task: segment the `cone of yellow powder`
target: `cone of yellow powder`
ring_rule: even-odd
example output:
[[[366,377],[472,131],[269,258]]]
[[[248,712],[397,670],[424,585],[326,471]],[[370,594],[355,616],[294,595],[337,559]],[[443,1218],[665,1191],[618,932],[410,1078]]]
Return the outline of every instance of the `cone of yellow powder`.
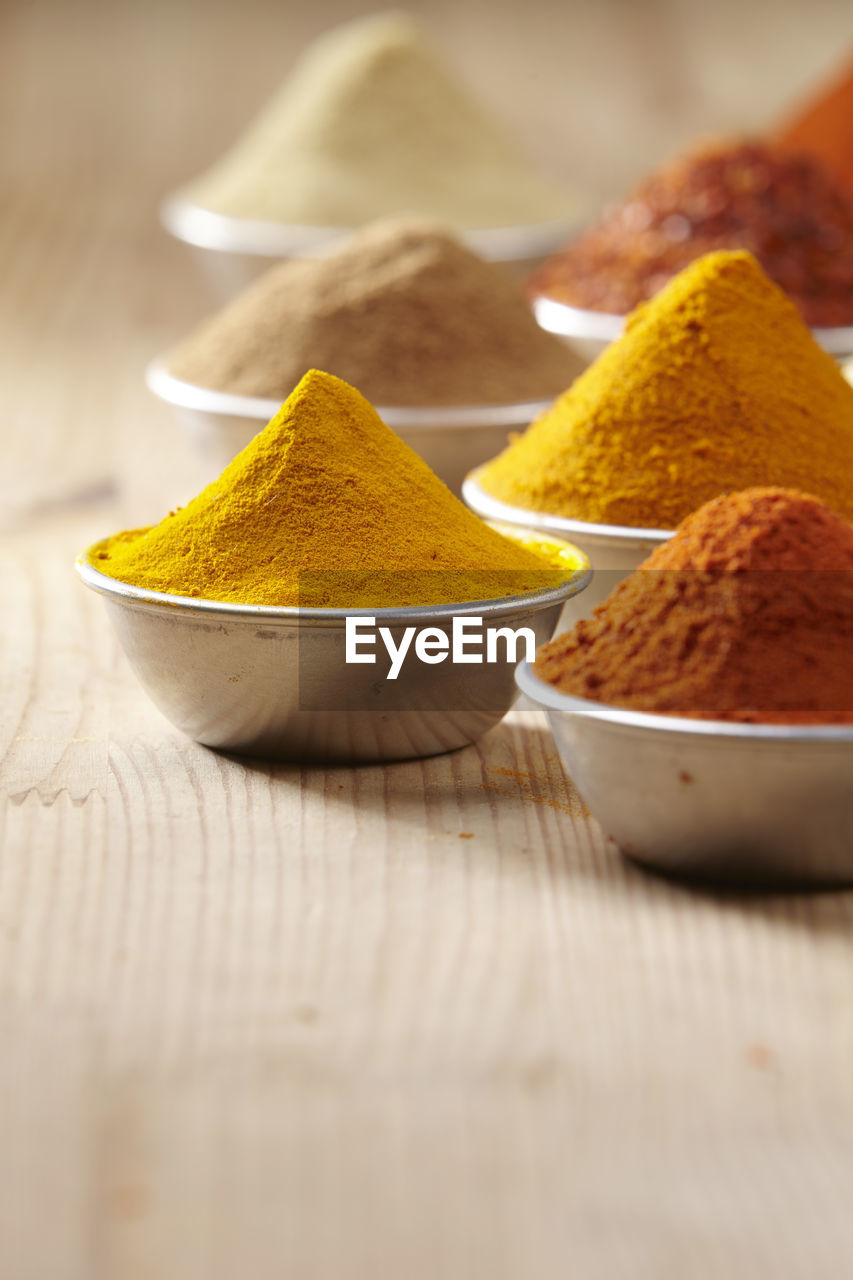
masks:
[[[188,504],[151,528],[118,533],[98,547],[93,563],[104,575],[135,586],[175,595],[255,605],[349,608],[398,607],[502,598],[562,584],[576,562],[559,567],[490,528],[463,506],[419,457],[395,435],[358,391],[334,376],[314,370],[306,374],[276,416],[213,482]]]
[[[782,486],[812,493],[846,518],[853,518],[853,392],[832,358],[817,345],[792,304],[748,252],[736,251],[707,254],[683,271],[653,299],[628,316],[625,333],[524,433],[476,474],[484,493],[512,507],[595,523],[645,529],[671,529],[696,508],[721,493],[757,486]]]

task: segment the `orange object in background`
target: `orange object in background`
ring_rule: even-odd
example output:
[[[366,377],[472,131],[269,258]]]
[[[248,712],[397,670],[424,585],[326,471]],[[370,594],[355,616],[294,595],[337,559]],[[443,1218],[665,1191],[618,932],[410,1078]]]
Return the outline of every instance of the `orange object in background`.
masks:
[[[805,152],[820,159],[853,196],[853,57],[851,55],[839,77],[832,79],[824,89],[810,99],[800,111],[786,122],[776,135],[776,139],[780,144]]]

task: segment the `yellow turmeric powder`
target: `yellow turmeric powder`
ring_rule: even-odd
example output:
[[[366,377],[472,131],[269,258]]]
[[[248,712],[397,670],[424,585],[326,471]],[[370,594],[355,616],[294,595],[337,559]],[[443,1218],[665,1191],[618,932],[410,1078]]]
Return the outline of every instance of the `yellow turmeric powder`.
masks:
[[[98,546],[94,563],[105,575],[141,587],[172,594],[260,605],[318,607],[387,607],[480,600],[536,590],[564,581],[573,564],[556,569],[541,556],[494,531],[467,510],[410,448],[391,431],[361,394],[339,378],[313,370],[306,374],[272,421],[200,495],[152,528],[118,533]]]
[[[689,513],[722,492],[772,484],[812,492],[841,514],[853,519],[853,393],[830,356],[818,347],[790,300],[769,280],[750,253],[726,251],[705,255],[680,273],[653,299],[630,314],[624,334],[521,436],[479,472],[482,489],[509,504],[592,522],[647,528],[673,528]]]

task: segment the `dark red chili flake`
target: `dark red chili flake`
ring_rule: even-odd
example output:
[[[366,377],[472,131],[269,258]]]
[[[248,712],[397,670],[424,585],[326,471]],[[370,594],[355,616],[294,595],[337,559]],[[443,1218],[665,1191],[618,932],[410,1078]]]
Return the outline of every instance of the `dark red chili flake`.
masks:
[[[673,276],[694,259],[712,250],[741,248],[751,251],[774,281],[794,300],[806,322],[815,327],[853,326],[853,202],[816,159],[757,141],[725,140],[690,150],[640,184],[623,203],[609,212],[596,225],[541,266],[530,278],[528,290],[586,309],[623,314],[653,295]]]

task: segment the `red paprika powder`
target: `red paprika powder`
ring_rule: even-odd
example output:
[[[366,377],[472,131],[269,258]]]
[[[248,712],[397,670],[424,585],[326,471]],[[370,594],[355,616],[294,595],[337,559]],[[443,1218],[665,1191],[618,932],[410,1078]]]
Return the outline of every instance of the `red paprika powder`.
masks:
[[[778,723],[853,723],[853,527],[813,497],[780,488],[756,488],[716,498],[699,509],[586,619],[539,650],[535,673],[565,693],[646,712],[736,721]]]

